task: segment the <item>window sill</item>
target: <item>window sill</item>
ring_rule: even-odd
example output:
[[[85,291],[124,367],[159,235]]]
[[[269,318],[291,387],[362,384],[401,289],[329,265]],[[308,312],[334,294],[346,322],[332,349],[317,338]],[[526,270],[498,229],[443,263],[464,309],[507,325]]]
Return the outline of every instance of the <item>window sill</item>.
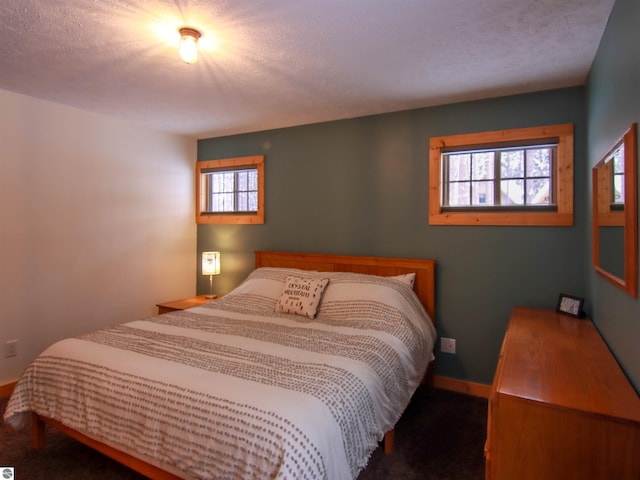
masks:
[[[429,224],[434,225],[476,225],[499,226],[573,226],[573,214],[569,213],[543,212],[519,213],[497,213],[479,212],[475,213],[471,212],[440,212],[442,213],[430,215]]]

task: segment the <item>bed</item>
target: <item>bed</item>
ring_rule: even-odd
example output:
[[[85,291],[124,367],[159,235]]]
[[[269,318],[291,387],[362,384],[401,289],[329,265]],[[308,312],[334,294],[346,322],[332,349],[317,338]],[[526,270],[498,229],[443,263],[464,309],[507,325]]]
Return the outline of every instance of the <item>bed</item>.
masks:
[[[34,448],[43,448],[46,423],[143,474],[157,479],[250,478],[356,478],[384,436],[386,451],[391,448],[394,427],[433,360],[435,304],[435,260],[426,260],[256,251],[255,269],[240,286],[220,299],[198,307],[122,324],[55,343],[34,360],[18,381],[4,415],[5,421],[18,428],[31,415]]]

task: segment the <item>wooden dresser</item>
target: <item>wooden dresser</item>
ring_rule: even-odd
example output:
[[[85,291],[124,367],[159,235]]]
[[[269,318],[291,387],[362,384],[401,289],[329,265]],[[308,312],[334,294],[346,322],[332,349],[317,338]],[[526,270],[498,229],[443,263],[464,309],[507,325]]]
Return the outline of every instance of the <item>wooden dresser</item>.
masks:
[[[502,347],[489,402],[488,433],[485,447],[487,479],[524,480],[530,479],[595,480],[640,479],[640,400],[590,319],[577,319],[546,310],[517,307],[513,310]]]

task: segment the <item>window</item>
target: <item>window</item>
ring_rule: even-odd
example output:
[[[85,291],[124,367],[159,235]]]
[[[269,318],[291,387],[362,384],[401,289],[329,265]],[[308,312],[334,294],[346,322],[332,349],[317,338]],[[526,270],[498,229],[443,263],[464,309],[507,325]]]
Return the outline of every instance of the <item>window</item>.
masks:
[[[264,156],[253,156],[228,159],[212,160],[197,162],[196,175],[196,223],[239,224],[264,224]]]
[[[258,174],[256,168],[251,168],[232,171],[226,170],[206,172],[202,174],[202,178],[207,194],[203,199],[204,206],[204,211],[209,213],[238,212],[257,212],[258,208],[258,185],[257,187]]]
[[[534,147],[518,147],[495,149],[485,149],[443,154],[443,208],[461,209],[466,208],[512,206],[553,206],[552,190],[553,180],[552,176],[556,145],[547,145]]]
[[[430,191],[429,224],[441,225],[573,225],[573,128],[571,124],[430,138]]]

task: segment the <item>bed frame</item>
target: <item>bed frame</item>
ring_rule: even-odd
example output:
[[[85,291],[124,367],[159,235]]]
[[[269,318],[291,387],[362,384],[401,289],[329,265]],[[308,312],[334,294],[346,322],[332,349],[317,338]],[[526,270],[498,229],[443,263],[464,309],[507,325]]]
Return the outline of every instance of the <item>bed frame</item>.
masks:
[[[269,267],[296,268],[306,270],[351,272],[385,276],[391,276],[409,273],[416,273],[414,290],[435,324],[435,260],[397,258],[296,253],[257,251],[255,255],[255,267]],[[89,437],[55,420],[32,413],[32,448],[43,449],[45,441],[45,424],[49,425],[124,465],[148,477],[159,480],[181,480],[179,476],[113,447]],[[393,451],[394,431],[390,430],[384,437],[384,451],[388,454]],[[427,382],[432,374],[428,372]]]

